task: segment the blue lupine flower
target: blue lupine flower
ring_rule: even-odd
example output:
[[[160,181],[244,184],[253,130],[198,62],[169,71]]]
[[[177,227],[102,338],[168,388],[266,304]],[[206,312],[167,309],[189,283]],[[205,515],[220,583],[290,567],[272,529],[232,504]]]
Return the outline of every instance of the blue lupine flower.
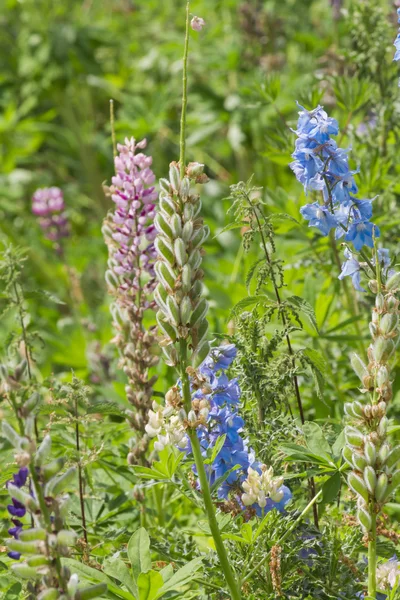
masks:
[[[323,235],[328,235],[330,230],[336,227],[338,223],[336,217],[325,206],[321,205],[317,202],[311,204],[307,204],[300,209],[300,211],[304,218],[309,221],[309,226],[317,227]]]
[[[352,242],[356,250],[360,251],[365,244],[372,249],[374,245],[374,238],[379,237],[380,233],[379,228],[375,225],[366,220],[360,220],[355,221],[351,224],[345,237],[346,241]]]
[[[346,276],[350,276],[352,280],[354,288],[358,291],[365,292],[365,289],[361,287],[360,280],[361,273],[360,272],[360,264],[350,251],[346,247],[344,254],[347,259],[342,266],[342,270],[338,278],[341,280]]]
[[[246,478],[249,467],[259,470],[261,465],[256,461],[254,451],[248,446],[248,441],[243,435],[244,421],[238,412],[238,407],[241,393],[237,378],[230,379],[225,372],[232,363],[238,351],[233,343],[212,350],[209,356],[199,368],[200,373],[209,379],[211,390],[209,394],[204,395],[201,390],[196,390],[192,396],[197,399],[207,398],[210,408],[207,426],[198,428],[197,432],[204,459],[209,456],[217,441],[221,436],[226,435],[222,448],[213,463],[205,465],[210,485],[214,484],[219,478],[225,477],[224,481],[218,487],[217,494],[220,499],[228,499],[230,494],[234,494],[239,505],[245,508],[240,499],[240,485]],[[264,513],[275,508],[281,512],[291,497],[291,492],[286,486],[282,486],[283,496],[279,503],[268,499],[267,506],[263,509]],[[262,515],[262,508],[256,504],[252,506],[258,514]],[[189,439],[185,452],[192,453]],[[240,467],[227,475],[230,470],[236,466]],[[192,470],[197,473],[195,465]]]
[[[14,517],[19,517],[17,518],[12,518],[11,521],[14,526],[8,530],[9,534],[16,539],[18,539],[23,526],[22,522],[18,519],[26,515],[26,510],[25,506],[14,498],[12,498],[12,503],[7,506],[8,513]],[[29,471],[26,467],[22,467],[13,477],[12,483],[17,487],[20,488],[24,487],[27,481]],[[7,556],[15,560],[19,560],[21,556],[20,552],[10,551]]]

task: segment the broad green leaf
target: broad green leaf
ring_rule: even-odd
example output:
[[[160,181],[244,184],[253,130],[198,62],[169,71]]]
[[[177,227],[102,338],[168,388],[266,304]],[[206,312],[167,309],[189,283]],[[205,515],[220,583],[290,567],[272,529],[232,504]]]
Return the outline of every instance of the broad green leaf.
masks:
[[[322,486],[322,503],[329,503],[333,502],[336,498],[339,492],[341,485],[341,476],[339,472],[335,472]]]
[[[190,583],[192,579],[195,572],[199,570],[202,564],[202,558],[196,558],[189,562],[177,571],[162,587],[159,593],[155,598],[161,598],[163,594],[173,590],[176,590]]]
[[[137,582],[140,574],[151,570],[150,539],[146,530],[142,526],[133,534],[129,541],[127,550],[129,559],[131,562],[133,577]]]
[[[71,571],[78,574],[79,578],[90,583],[107,583],[108,591],[115,598],[121,598],[124,600],[137,600],[130,592],[124,590],[117,586],[110,580],[108,576],[101,571],[88,566],[76,560],[68,558],[64,558],[63,562],[66,566],[70,567]]]
[[[154,600],[157,598],[161,597],[158,593],[164,582],[162,576],[159,572],[152,570],[148,570],[150,571],[140,573],[137,583],[138,587],[139,600]]]
[[[129,570],[125,563],[121,560],[117,558],[111,558],[105,560],[103,566],[103,571],[108,575],[120,581],[133,595],[137,596],[137,587],[136,583],[133,579]]]
[[[321,428],[317,423],[307,421],[302,426],[308,448],[314,455],[318,455],[324,458],[331,456],[331,449]]]

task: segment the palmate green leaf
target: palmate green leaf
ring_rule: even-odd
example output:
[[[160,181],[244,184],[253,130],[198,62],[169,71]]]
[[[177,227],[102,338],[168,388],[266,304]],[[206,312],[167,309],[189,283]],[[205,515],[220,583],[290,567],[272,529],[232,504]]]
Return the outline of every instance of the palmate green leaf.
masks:
[[[127,550],[129,559],[131,563],[133,578],[137,583],[140,575],[141,574],[151,570],[150,538],[146,530],[142,527],[133,534],[129,541]]]
[[[134,466],[133,469],[135,473],[141,478],[145,479],[168,480],[172,478],[185,456],[184,452],[176,452],[170,448],[167,447],[159,453],[160,460],[154,463],[151,468],[139,466]]]
[[[154,600],[163,596],[158,593],[162,587],[164,583],[162,576],[159,572],[152,570],[148,570],[150,571],[140,573],[137,583],[138,587],[138,600]]]
[[[176,590],[190,583],[192,579],[194,574],[199,570],[202,564],[202,558],[195,558],[186,564],[175,573],[168,581],[164,583],[159,593],[155,598],[157,599],[163,597],[161,596],[171,591]]]
[[[341,484],[341,475],[338,471],[332,475],[322,486],[322,504],[329,503],[333,502],[336,498],[340,490]]]
[[[78,574],[79,578],[90,583],[106,583],[109,597],[126,600],[136,600],[136,598],[129,592],[122,589],[111,581],[108,576],[101,571],[88,566],[74,559],[68,558],[63,559],[63,563],[71,569],[71,572]]]
[[[286,299],[286,302],[296,308],[304,314],[308,319],[311,324],[314,328],[317,333],[319,332],[318,326],[314,309],[309,303],[308,301],[298,296],[291,296]]]
[[[116,579],[119,581],[135,596],[137,595],[137,587],[136,583],[133,579],[129,570],[127,566],[121,559],[112,557],[112,558],[104,560],[103,567],[104,572],[111,577]]]
[[[316,423],[307,421],[302,426],[303,431],[308,449],[315,455],[330,459],[331,457],[331,449],[326,439],[325,435],[320,426]]]

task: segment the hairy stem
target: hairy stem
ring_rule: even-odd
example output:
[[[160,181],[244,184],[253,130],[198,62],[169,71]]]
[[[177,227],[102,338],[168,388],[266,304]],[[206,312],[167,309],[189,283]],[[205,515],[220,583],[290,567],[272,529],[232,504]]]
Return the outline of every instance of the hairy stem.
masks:
[[[241,596],[240,589],[230,565],[228,557],[217,521],[207,476],[202,457],[200,443],[198,439],[196,429],[188,430],[188,432],[199,479],[206,514],[217,552],[225,579],[230,590],[232,600],[240,600]],[[183,400],[187,413],[191,407],[191,398],[189,377],[186,371],[187,363],[187,342],[181,338],[180,343],[180,373],[182,384]]]

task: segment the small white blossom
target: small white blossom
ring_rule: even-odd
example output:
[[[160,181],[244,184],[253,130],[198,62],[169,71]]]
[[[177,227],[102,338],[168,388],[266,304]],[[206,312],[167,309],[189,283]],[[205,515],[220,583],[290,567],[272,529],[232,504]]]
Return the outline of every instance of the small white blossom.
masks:
[[[379,586],[385,589],[389,589],[394,588],[396,584],[400,583],[400,565],[396,558],[394,557],[386,562],[378,566],[376,572],[377,582]]]
[[[269,497],[274,502],[279,502],[283,497],[283,492],[281,489],[283,482],[283,478],[281,477],[274,478],[272,466],[267,469],[265,465],[261,465],[261,474],[253,468],[249,467],[248,472],[248,476],[242,485],[244,492],[242,496],[242,501],[245,506],[250,506],[256,503],[263,509],[266,505]]]

